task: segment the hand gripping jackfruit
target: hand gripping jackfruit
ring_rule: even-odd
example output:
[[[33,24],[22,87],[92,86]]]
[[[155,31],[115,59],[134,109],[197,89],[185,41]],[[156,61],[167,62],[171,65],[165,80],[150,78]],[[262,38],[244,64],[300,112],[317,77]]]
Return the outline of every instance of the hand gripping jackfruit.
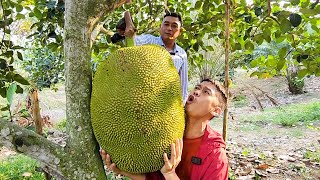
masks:
[[[91,103],[91,113],[93,130],[97,140],[102,148],[110,155],[113,162],[122,170],[133,173],[145,173],[159,170],[164,165],[163,156],[164,151],[170,154],[170,144],[174,142],[178,138],[182,138],[185,126],[184,111],[180,86],[179,76],[175,68],[170,55],[163,47],[156,45],[139,46],[122,48],[114,52],[104,61],[100,63],[94,76]]]

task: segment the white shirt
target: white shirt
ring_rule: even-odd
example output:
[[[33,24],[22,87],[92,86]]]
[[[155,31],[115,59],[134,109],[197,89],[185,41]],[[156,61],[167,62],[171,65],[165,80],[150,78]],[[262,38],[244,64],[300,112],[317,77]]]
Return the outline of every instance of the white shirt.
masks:
[[[173,51],[169,51],[173,60],[174,64],[175,67],[180,77],[181,88],[183,101],[185,105],[188,95],[188,66],[187,55],[184,49],[183,49],[175,43]],[[157,44],[162,46],[165,47],[165,45],[161,37],[157,37],[149,34],[142,34],[144,35],[135,36],[135,42],[137,46],[147,44]]]

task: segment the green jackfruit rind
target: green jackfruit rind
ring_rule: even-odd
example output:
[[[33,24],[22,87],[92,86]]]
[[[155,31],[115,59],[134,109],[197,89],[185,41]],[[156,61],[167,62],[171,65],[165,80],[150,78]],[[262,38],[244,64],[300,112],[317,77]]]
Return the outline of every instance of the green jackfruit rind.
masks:
[[[93,130],[98,142],[110,155],[113,162],[122,170],[133,173],[145,173],[159,170],[163,165],[163,152],[170,153],[170,144],[178,138],[182,138],[185,125],[179,76],[173,64],[170,54],[163,47],[156,45],[139,46],[119,49],[110,55],[107,60],[101,62],[96,71],[93,83],[91,102],[91,113]]]

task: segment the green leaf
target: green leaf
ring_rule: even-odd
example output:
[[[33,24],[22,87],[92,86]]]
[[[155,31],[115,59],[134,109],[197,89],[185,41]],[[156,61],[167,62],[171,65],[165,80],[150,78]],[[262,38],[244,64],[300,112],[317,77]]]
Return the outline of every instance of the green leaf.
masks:
[[[284,66],[286,62],[286,60],[284,59],[280,59],[277,64],[277,70],[280,71]]]
[[[20,75],[19,74],[15,74],[13,77],[13,81],[14,80],[19,83],[25,85],[29,85],[29,82]]]
[[[259,34],[260,35],[255,35],[252,39],[253,41],[260,45],[263,43],[263,35]]]
[[[281,48],[278,52],[278,55],[280,59],[282,59],[286,56],[287,52],[287,48],[285,47]]]
[[[0,109],[0,111],[8,111],[10,107],[8,105]]]
[[[8,58],[13,56],[13,51],[8,51],[3,54],[7,57],[8,57]]]
[[[301,79],[304,77],[308,74],[309,74],[309,73],[308,69],[301,69],[303,70],[299,70],[298,73],[298,77]]]
[[[273,56],[269,55],[267,61],[266,60],[266,65],[269,67],[273,67],[277,66],[277,61]]]
[[[35,7],[33,11],[34,15],[35,16],[39,19],[43,18],[42,17],[42,15],[41,11],[36,8]]]
[[[12,103],[13,97],[17,88],[17,87],[16,83],[12,83],[7,90],[7,101],[10,106]]]
[[[22,54],[18,51],[17,50],[17,55],[20,60],[23,60],[23,58]]]
[[[201,8],[202,2],[203,1],[197,1],[195,5],[195,9],[197,9],[197,10]]]
[[[284,33],[286,33],[292,30],[290,21],[286,19],[283,19],[280,23],[280,30]]]
[[[15,16],[16,20],[25,19],[25,16],[22,14],[19,13]]]
[[[193,45],[193,49],[196,51],[200,50],[199,49],[199,43],[197,42]]]
[[[291,0],[291,4],[294,5],[298,5],[300,2],[300,0]]]
[[[250,63],[251,68],[252,67],[256,67],[259,63],[259,59],[254,59],[256,60],[252,60]]]
[[[276,42],[279,43],[283,42],[286,38],[285,36],[280,36],[282,37],[276,38]]]
[[[206,13],[208,12],[210,7],[209,2],[209,0],[205,0],[203,5],[202,8],[203,12]]]
[[[259,77],[261,73],[256,71],[252,73],[251,72],[250,77],[258,76]]]
[[[14,46],[10,49],[23,49],[23,47],[19,46]]]
[[[308,17],[311,16],[318,14],[317,13],[315,10],[307,8],[302,8],[301,7],[300,12],[304,14],[303,15]]]
[[[249,41],[247,43],[246,41],[245,48],[247,50],[253,50],[254,49],[254,45]]]
[[[242,48],[240,43],[236,43],[235,46],[235,50],[241,50]]]
[[[7,16],[11,15],[12,11],[10,10],[4,10],[3,12],[5,16]]]
[[[214,1],[216,5],[220,5],[222,1],[220,0],[214,0]]]
[[[23,6],[18,4],[18,6],[17,4],[15,8],[17,12],[21,12],[23,10]]]
[[[19,85],[17,85],[17,88],[16,93],[23,93],[23,90],[21,86]]]
[[[5,87],[1,87],[0,90],[0,95],[4,98],[6,98],[6,88]]]

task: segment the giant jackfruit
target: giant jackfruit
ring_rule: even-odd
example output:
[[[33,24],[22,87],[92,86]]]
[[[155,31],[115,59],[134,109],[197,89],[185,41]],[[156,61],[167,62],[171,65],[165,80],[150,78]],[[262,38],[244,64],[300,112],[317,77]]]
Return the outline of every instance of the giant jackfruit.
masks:
[[[163,158],[163,152],[170,153],[170,144],[178,138],[182,138],[185,125],[179,76],[174,66],[170,55],[163,47],[156,45],[143,45],[145,46],[128,47],[119,49],[110,55],[105,61],[101,62],[97,69],[93,82],[91,105],[92,124],[95,136],[100,145],[110,155],[113,162],[122,170],[133,173],[143,173],[157,171],[164,165]]]

